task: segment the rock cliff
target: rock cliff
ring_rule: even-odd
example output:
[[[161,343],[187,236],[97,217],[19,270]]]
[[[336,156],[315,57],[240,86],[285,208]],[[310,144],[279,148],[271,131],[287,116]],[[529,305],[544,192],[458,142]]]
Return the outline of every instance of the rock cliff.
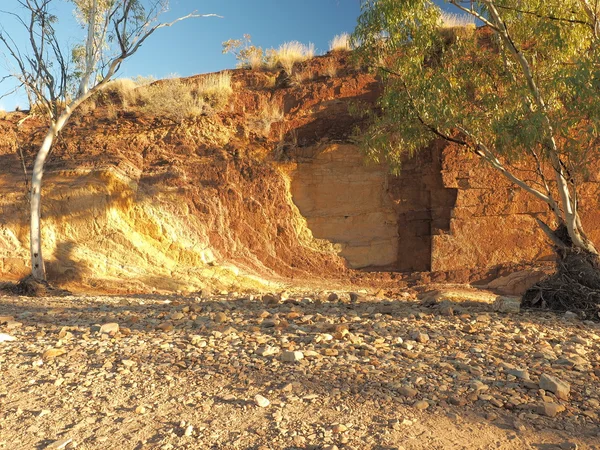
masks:
[[[385,166],[366,163],[350,137],[360,122],[347,111],[352,104],[373,105],[381,88],[374,77],[355,68],[344,53],[335,53],[300,64],[291,87],[274,88],[274,72],[232,70],[234,92],[225,110],[176,123],[104,105],[74,117],[57,143],[47,164],[43,196],[44,246],[50,280],[68,287],[114,291],[178,290],[192,292],[206,287],[236,289],[326,279],[347,279],[350,269],[455,272],[470,280],[492,267],[552,259],[551,250],[528,213],[545,214],[544,207],[454,148],[437,143],[405,163],[399,177],[390,175]],[[20,154],[30,166],[45,128],[39,118],[31,118],[16,126],[25,114],[13,113],[0,120],[0,279],[14,280],[28,273],[27,185]],[[597,174],[593,172],[585,186],[583,220],[595,242],[600,242]],[[184,82],[194,84],[200,76]]]

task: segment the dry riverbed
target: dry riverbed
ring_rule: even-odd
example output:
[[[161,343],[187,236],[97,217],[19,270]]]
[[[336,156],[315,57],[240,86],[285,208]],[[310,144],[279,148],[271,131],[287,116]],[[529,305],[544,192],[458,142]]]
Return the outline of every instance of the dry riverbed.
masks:
[[[453,296],[452,301],[426,307],[411,291],[381,296],[292,292],[279,297],[231,293],[214,296],[78,296],[58,298],[29,298],[0,295],[0,449],[330,449],[600,449],[600,329],[598,324],[548,313],[526,312],[511,315],[494,312],[489,303],[467,293]]]

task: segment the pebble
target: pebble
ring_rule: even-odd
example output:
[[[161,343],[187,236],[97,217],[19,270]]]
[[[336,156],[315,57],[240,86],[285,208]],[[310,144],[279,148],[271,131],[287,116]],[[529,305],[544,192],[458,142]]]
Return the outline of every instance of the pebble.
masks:
[[[263,396],[259,394],[257,394],[256,396],[255,394],[254,400],[256,405],[262,408],[264,408],[268,407],[271,403],[268,399]]]
[[[101,326],[99,331],[103,334],[107,334],[112,335],[116,334],[119,330],[119,324],[117,323],[106,323]]]
[[[427,401],[421,400],[422,401],[417,401],[417,402],[413,404],[413,407],[418,410],[424,410],[430,407],[429,403]]]
[[[399,394],[406,397],[410,398],[414,398],[418,395],[418,391],[415,389],[410,387],[404,386],[402,386],[397,389]]]
[[[305,357],[304,356],[303,352],[299,351],[284,351],[282,354],[281,359],[286,362],[296,362],[301,360]]]
[[[46,360],[53,359],[57,357],[61,356],[67,353],[65,349],[59,348],[53,348],[45,351],[42,356],[42,359]]]

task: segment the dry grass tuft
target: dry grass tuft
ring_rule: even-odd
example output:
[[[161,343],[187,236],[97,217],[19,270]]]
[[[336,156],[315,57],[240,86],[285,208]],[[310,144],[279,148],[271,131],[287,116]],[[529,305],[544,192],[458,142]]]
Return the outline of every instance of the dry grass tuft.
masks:
[[[225,107],[230,96],[233,92],[231,84],[231,75],[228,71],[210,74],[201,79],[197,87],[197,94],[202,97],[206,103],[216,110],[220,110]]]
[[[304,61],[313,57],[315,53],[314,44],[310,43],[305,45],[297,41],[293,41],[282,44],[278,49],[276,57],[278,62],[281,66],[288,74],[292,74],[294,64],[298,62]]]
[[[351,51],[352,47],[350,35],[347,33],[343,33],[335,36],[330,43],[330,51]]]
[[[467,14],[458,14],[442,11],[440,18],[440,27],[448,29],[451,28],[475,28],[476,26],[475,22],[473,17]]]
[[[268,101],[266,100],[262,100],[255,116],[251,117],[248,122],[248,130],[264,137],[268,137],[271,132],[271,127],[273,123],[282,121],[284,118],[283,106],[281,101],[273,100]]]

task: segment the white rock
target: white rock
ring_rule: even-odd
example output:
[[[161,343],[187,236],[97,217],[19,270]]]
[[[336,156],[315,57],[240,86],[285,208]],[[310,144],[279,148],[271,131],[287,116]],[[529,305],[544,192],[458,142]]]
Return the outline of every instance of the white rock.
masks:
[[[262,408],[265,408],[269,406],[270,405],[270,401],[261,395],[259,394],[257,394],[254,398],[256,405]]]
[[[14,337],[4,333],[0,333],[0,342],[14,341],[17,339]]]

